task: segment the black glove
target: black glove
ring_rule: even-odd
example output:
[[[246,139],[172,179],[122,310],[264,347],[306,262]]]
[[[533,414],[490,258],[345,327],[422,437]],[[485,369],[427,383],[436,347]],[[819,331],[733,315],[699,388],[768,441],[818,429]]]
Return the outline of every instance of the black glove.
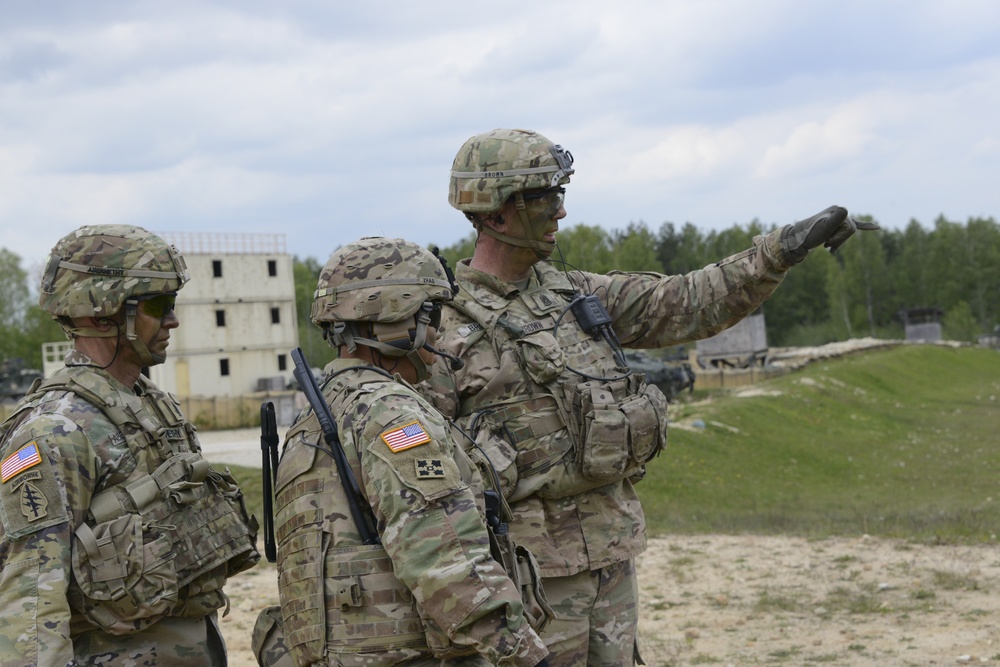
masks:
[[[544,658],[534,667],[550,667],[550,665],[547,659],[548,658]]]
[[[829,248],[831,254],[836,252],[846,240],[858,230],[868,231],[881,229],[876,223],[857,220],[850,217],[846,209],[839,206],[833,206],[807,219],[786,226],[782,231],[780,241],[785,260],[791,265],[802,261],[810,249],[822,246]]]

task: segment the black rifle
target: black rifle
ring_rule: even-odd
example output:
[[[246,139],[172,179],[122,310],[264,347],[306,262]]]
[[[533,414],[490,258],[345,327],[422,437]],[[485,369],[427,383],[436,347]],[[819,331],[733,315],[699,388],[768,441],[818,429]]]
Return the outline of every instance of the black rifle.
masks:
[[[261,432],[262,472],[264,529],[264,538],[265,556],[270,563],[276,563],[276,545],[274,533],[273,502],[273,493],[276,483],[276,477],[278,462],[278,436],[273,402],[268,401],[261,404]]]
[[[309,366],[306,362],[300,348],[296,347],[290,352],[295,366],[293,374],[319,421],[329,453],[334,459],[348,503],[350,513],[364,545],[380,544],[370,506],[362,493],[344,452],[339,437],[334,419]]]

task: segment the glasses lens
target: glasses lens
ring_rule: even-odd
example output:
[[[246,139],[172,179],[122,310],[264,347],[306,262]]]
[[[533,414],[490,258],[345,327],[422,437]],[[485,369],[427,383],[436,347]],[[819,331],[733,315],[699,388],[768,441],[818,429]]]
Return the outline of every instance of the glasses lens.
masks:
[[[176,294],[161,294],[154,297],[139,300],[139,309],[145,314],[151,317],[162,319],[175,310]]]
[[[553,217],[564,203],[565,195],[565,188],[561,187],[557,187],[538,191],[521,193],[526,206],[548,218]]]

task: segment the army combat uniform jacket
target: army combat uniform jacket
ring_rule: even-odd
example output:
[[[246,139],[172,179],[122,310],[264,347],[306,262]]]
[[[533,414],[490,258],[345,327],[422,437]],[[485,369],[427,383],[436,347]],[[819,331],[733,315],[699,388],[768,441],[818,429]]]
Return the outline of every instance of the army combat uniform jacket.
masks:
[[[259,558],[254,546],[256,523],[245,514],[241,493],[229,473],[218,473],[202,458],[194,427],[183,418],[174,399],[143,377],[130,390],[79,352],[70,351],[64,367],[26,396],[0,430],[0,663],[4,666],[98,664],[112,666],[151,665],[225,665],[225,650],[216,625],[216,610],[228,604],[222,590],[227,577],[253,565]]]
[[[472,462],[454,439],[448,424],[408,385],[356,360],[338,359],[327,366],[323,395],[331,408],[346,457],[375,518],[382,545],[364,545],[349,511],[344,489],[314,413],[308,409],[287,432],[275,488],[275,527],[284,640],[297,665],[341,665],[378,667],[401,664],[420,664],[465,656],[463,664],[535,665],[547,655],[546,647],[527,622],[519,591],[492,556],[482,506],[483,483]]]
[[[503,471],[513,515],[510,528],[513,538],[536,554],[544,577],[562,577],[628,560],[645,550],[644,516],[632,483],[644,475],[644,465],[666,444],[666,400],[658,389],[616,363],[613,346],[602,336],[585,333],[570,306],[583,295],[594,295],[603,306],[623,347],[658,348],[712,336],[748,315],[773,293],[788,268],[782,257],[778,231],[755,239],[752,248],[685,276],[612,272],[606,275],[559,271],[546,261],[535,264],[523,289],[470,267],[467,260],[458,264],[456,275],[461,291],[445,308],[437,339],[445,350],[466,362],[458,372],[438,363],[422,388],[443,415],[460,420],[472,433],[497,435],[505,450],[488,453]]]

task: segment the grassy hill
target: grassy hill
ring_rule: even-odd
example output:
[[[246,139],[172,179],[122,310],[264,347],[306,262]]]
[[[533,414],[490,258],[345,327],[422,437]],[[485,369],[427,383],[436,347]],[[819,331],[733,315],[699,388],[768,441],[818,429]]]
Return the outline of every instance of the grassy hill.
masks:
[[[706,425],[700,430],[671,429],[667,450],[649,465],[647,477],[638,486],[651,536],[678,533],[783,533],[809,536],[866,534],[946,541],[986,541],[1000,532],[1000,353],[988,349],[903,346],[815,363],[783,377],[753,386],[772,395],[742,398],[727,392],[695,392],[694,401],[672,405],[672,420],[686,424],[698,419]],[[234,467],[254,512],[261,517],[260,470]]]
[[[672,419],[685,424],[697,419],[705,424],[702,430],[671,429],[667,451],[649,465],[648,477],[638,485],[650,534],[714,532],[737,533],[788,533],[801,535],[868,534],[938,540],[991,540],[1000,532],[1000,356],[993,350],[922,345],[894,348],[814,363],[797,372],[754,386],[774,395],[740,398],[732,394],[714,393],[704,401],[672,406]]]

